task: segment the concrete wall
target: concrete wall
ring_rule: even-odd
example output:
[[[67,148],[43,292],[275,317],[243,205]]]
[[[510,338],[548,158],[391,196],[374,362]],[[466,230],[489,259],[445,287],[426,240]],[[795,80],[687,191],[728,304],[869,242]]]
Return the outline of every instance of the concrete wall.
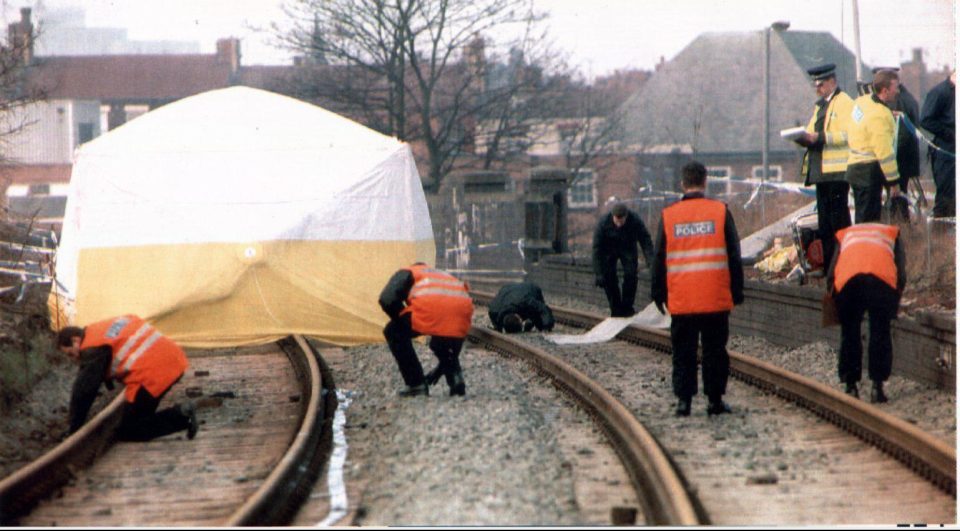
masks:
[[[770,284],[747,280],[745,288],[745,302],[731,313],[731,333],[760,337],[778,345],[793,347],[812,342],[823,341],[839,349],[840,331],[838,326],[821,328],[821,291],[816,288]],[[916,317],[902,316],[891,324],[894,353],[893,373],[943,389],[955,391],[956,379],[955,355],[956,351],[955,319],[937,314],[923,314]],[[550,295],[569,297],[606,307],[607,303],[602,290],[594,286],[594,278],[588,258],[558,255],[546,257],[528,270],[527,278],[541,286],[549,300]],[[639,287],[635,306],[639,309],[649,304],[649,275],[647,270],[641,269]],[[862,329],[865,335],[869,327],[865,322]]]

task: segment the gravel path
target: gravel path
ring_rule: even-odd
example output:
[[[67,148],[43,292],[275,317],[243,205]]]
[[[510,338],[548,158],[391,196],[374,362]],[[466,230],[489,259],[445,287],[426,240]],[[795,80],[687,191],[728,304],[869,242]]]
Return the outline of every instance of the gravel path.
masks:
[[[360,505],[351,525],[608,525],[612,506],[638,507],[628,480],[620,469],[618,460],[583,413],[561,396],[545,378],[537,375],[525,365],[467,344],[461,356],[467,391],[466,397],[449,397],[443,380],[432,388],[430,397],[400,398],[395,394],[403,385],[394,361],[385,345],[345,349],[343,359],[332,366],[338,388],[351,394],[345,431],[349,448],[345,476],[349,484],[362,484],[362,499],[350,501],[351,506]],[[414,344],[427,371],[437,362],[425,345]]]
[[[948,392],[905,378],[894,375],[884,384],[890,402],[876,405],[879,409],[912,423],[929,433],[941,438],[951,446],[956,447],[956,397],[954,393]],[[729,349],[760,359],[839,389],[843,388],[837,375],[838,350],[834,346],[839,344],[840,328],[836,328],[837,340],[832,346],[820,341],[795,348],[782,347],[756,337],[732,335],[728,343]],[[553,297],[548,300],[548,304],[603,314],[606,309],[571,299]],[[864,380],[861,384],[861,397],[867,397],[869,392],[869,379],[864,365]]]

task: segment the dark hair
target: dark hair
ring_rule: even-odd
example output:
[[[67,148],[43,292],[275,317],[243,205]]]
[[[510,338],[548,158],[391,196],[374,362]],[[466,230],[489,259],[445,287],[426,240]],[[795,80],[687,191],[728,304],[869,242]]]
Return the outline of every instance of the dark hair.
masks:
[[[60,330],[57,335],[57,347],[68,347],[72,346],[72,338],[77,337],[82,338],[84,334],[84,330],[82,328],[74,326],[67,326]]]
[[[612,208],[611,212],[614,217],[625,217],[628,212],[628,208],[622,203],[616,203]]]
[[[696,160],[688,163],[682,168],[681,181],[682,188],[701,188],[705,186],[706,182],[706,169],[704,165]]]
[[[889,70],[881,70],[875,74],[872,84],[873,92],[875,94],[879,94],[882,88],[889,88],[893,80],[898,80],[899,76],[895,71]]]
[[[523,322],[521,318],[517,313],[511,313],[504,316],[502,325],[505,332],[508,333],[517,333],[521,331],[523,327]]]

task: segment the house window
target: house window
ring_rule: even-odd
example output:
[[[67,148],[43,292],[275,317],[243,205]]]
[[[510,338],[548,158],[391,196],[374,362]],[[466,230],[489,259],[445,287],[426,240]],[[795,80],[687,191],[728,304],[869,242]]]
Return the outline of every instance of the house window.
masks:
[[[78,140],[79,144],[83,144],[93,139],[94,137],[94,123],[79,123]]]
[[[50,195],[50,184],[30,184],[28,190],[27,195],[31,196],[46,195]]]
[[[773,181],[781,181],[782,175],[781,166],[777,165],[768,165],[768,180]],[[758,180],[762,179],[763,173],[763,166],[752,166],[752,178]]]
[[[581,169],[576,172],[572,185],[568,189],[568,203],[571,208],[592,208],[597,206],[595,176],[593,170],[589,169]]]
[[[732,173],[732,167],[728,166],[709,166],[706,168],[708,177],[719,178],[727,178],[731,177]]]

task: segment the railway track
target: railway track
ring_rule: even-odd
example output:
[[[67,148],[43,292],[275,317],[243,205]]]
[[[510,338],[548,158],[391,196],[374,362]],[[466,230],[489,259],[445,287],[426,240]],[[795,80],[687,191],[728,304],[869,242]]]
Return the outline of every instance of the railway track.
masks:
[[[804,440],[805,448],[791,447],[789,442],[776,448],[776,452],[792,451],[800,453],[819,452],[818,446],[863,455],[876,461],[881,451],[887,456],[871,466],[873,475],[877,478],[880,491],[891,487],[889,482],[916,483],[900,474],[904,465],[941,493],[931,495],[941,500],[930,504],[941,507],[921,509],[918,514],[932,515],[933,522],[955,521],[955,450],[939,439],[923,432],[914,426],[821,384],[744,355],[731,352],[731,369],[733,376],[753,387],[754,401],[762,403],[770,401],[762,397],[774,394],[789,403],[806,409],[835,425],[825,429],[821,426],[810,425],[801,429],[812,431],[810,435],[799,433],[797,438]],[[692,481],[694,489],[699,491],[707,516],[715,523],[762,524],[771,520],[744,520],[743,515],[751,513],[757,508],[729,503],[729,497],[715,495],[711,488],[726,483],[726,479],[718,479],[704,489],[704,481]],[[652,424],[660,423],[667,440],[681,440],[672,436],[679,426],[665,405],[671,398],[660,398],[659,415],[650,415],[651,403],[636,398],[637,390],[621,391],[619,396],[646,424],[648,419],[656,419]],[[670,351],[669,335],[661,331],[630,327],[618,337],[628,342],[656,351]],[[611,385],[629,365],[637,365],[635,353],[623,354],[628,358],[614,376],[591,368],[597,359],[609,356],[604,351],[616,348],[598,346],[593,353],[582,360],[592,377]],[[593,326],[603,318],[588,313],[554,308],[557,321],[580,328]],[[682,441],[679,448],[667,448],[667,452],[678,451],[683,455],[676,460],[687,463],[689,475],[694,468],[698,476],[705,473],[701,464],[715,458],[708,455],[701,456]],[[721,478],[726,474],[739,474],[747,476],[747,483],[755,485],[778,484],[778,474],[757,474],[752,461],[748,470],[737,471],[735,467],[726,467],[726,471],[718,473]],[[707,427],[706,441],[694,432],[688,438],[706,445],[726,445],[715,441],[735,440],[731,434],[718,434],[714,424],[694,428],[700,431]],[[904,498],[891,498],[889,493],[877,492],[878,499],[890,499],[890,505],[910,504]],[[812,523],[819,522],[816,518],[810,520],[800,512],[786,522]],[[865,442],[854,444],[847,442],[838,433],[853,434]],[[803,491],[804,487],[785,481],[780,484],[780,489]],[[488,302],[493,296],[488,293],[473,293],[479,303]],[[669,383],[669,357],[665,367],[659,369]],[[810,506],[796,499],[794,504],[802,511]],[[793,413],[771,414],[774,422]],[[890,511],[884,515],[911,514],[908,509],[900,513]],[[633,369],[640,373],[652,370],[646,366]],[[747,488],[742,496],[749,497],[754,489]],[[729,511],[741,511],[741,516],[727,515]],[[879,451],[872,452],[864,449],[865,444]],[[786,459],[778,465],[787,471]],[[737,449],[723,451],[738,455]],[[824,515],[830,523],[828,510]],[[637,347],[622,347],[629,351]],[[744,447],[751,446],[748,439]],[[894,459],[900,463],[889,464]],[[639,384],[649,388],[646,382]],[[772,409],[781,408],[771,404]]]
[[[202,395],[209,406],[199,413],[204,425],[194,442],[175,435],[146,443],[109,443],[121,403],[115,402],[54,451],[0,482],[0,515],[2,523],[33,526],[216,525],[280,525],[289,522],[312,484],[315,466],[326,454],[317,450],[325,435],[316,427],[332,417],[332,402],[320,400],[324,394],[311,348],[296,337],[276,346],[191,353],[191,370],[174,392]],[[746,451],[758,435],[740,437],[711,419],[690,418],[680,430],[659,396],[651,398],[637,391],[652,385],[622,382],[623,368],[645,375],[664,368],[628,367],[637,357],[636,346],[617,342],[613,354],[597,352],[600,357],[619,356],[615,375],[593,368],[594,361],[566,360],[529,345],[529,334],[521,341],[474,326],[469,340],[483,348],[523,360],[566,392],[594,419],[621,460],[643,511],[642,521],[653,525],[769,524],[777,510],[794,509],[778,516],[791,523],[851,523],[849,508],[836,508],[845,516],[833,521],[829,508],[807,520],[818,500],[805,494],[810,489],[824,491],[824,508],[850,488],[862,488],[857,482],[809,487],[821,472],[814,463],[808,471],[796,471],[797,464],[780,465],[792,470],[795,481],[770,479],[770,474],[747,472],[719,461],[730,452]],[[732,352],[733,374],[753,386],[751,402],[761,402],[772,392],[790,401],[764,412],[771,419],[788,419],[802,443],[795,449],[784,443],[779,453],[822,452],[866,456],[869,465],[832,462],[827,479],[867,476],[881,487],[866,495],[922,509],[891,514],[931,514],[930,524],[955,522],[955,452],[945,444],[909,425],[817,383]],[[670,348],[667,334],[630,327],[620,337],[658,352]],[[588,327],[602,318],[581,312],[554,309],[559,323]],[[795,413],[798,405],[833,423],[810,422],[811,415]],[[665,356],[649,353],[647,363],[664,365]],[[911,494],[895,491],[890,485],[909,485]],[[694,451],[698,446],[712,447],[713,454]],[[490,294],[474,294],[481,303],[489,300]],[[763,416],[751,411],[740,417]]]
[[[289,520],[308,491],[325,454],[330,430],[323,430],[335,405],[335,394],[328,392],[314,351],[302,337],[291,337],[277,343],[258,347],[189,352],[192,367],[170,394],[173,401],[197,398],[202,426],[197,438],[189,442],[183,434],[167,436],[145,443],[114,442],[112,438],[123,405],[121,394],[81,429],[43,457],[0,481],[0,519],[4,525],[47,526],[195,526],[280,525]]]

